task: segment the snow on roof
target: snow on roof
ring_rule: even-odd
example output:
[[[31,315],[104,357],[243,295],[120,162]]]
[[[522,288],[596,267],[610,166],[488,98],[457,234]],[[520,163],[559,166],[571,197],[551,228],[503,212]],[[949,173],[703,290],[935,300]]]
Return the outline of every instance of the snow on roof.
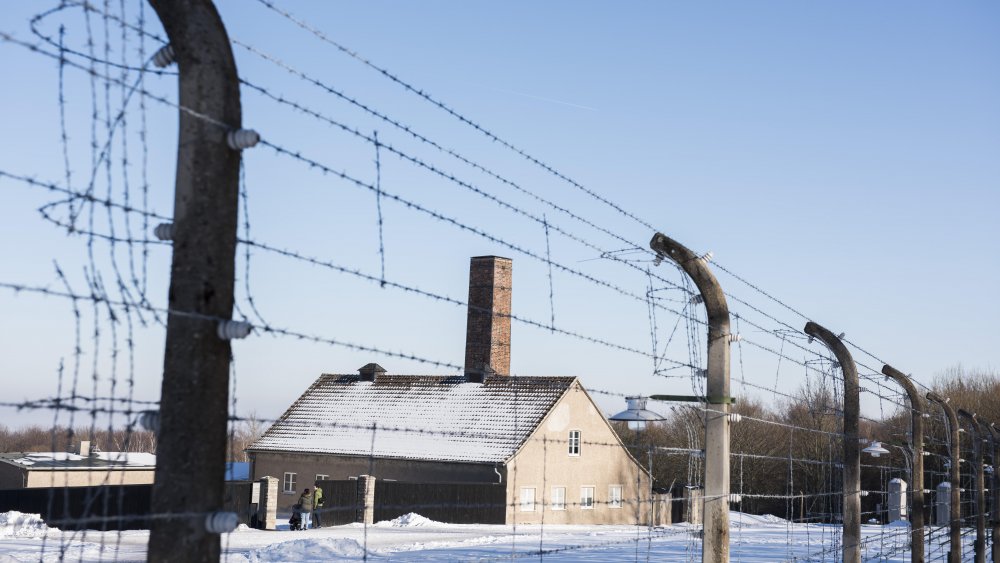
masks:
[[[90,456],[81,456],[75,453],[59,452],[16,452],[0,454],[0,460],[9,463],[34,470],[73,469],[154,469],[156,458],[155,454],[136,452],[103,452],[95,453]]]
[[[323,374],[249,450],[318,453],[443,461],[500,463],[512,456],[576,379],[572,377],[519,377],[491,376],[483,383],[469,383],[463,376],[429,376],[379,375],[375,381],[359,381],[359,376]]]

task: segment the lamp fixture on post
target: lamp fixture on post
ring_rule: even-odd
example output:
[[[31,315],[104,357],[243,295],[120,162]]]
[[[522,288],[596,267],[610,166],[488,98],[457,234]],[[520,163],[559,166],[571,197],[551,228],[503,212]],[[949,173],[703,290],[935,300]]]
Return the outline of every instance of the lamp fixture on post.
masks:
[[[630,429],[635,430],[644,430],[647,423],[665,420],[665,417],[653,411],[646,409],[648,397],[642,396],[626,396],[627,409],[610,417],[609,420],[616,421],[627,422]]]
[[[879,441],[872,440],[869,446],[863,449],[862,451],[869,454],[874,458],[878,458],[882,455],[890,454],[890,451],[884,447],[882,445]]]

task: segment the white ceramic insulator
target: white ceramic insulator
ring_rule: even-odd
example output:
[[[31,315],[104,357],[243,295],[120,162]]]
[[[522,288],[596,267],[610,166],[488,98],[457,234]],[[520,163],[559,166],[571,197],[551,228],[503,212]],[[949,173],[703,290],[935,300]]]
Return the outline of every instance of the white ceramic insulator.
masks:
[[[241,150],[255,146],[259,142],[260,138],[259,134],[255,131],[251,129],[240,129],[231,131],[227,135],[227,145],[234,150]]]
[[[153,56],[153,63],[158,68],[164,68],[175,62],[175,54],[172,46],[168,44],[157,51]]]
[[[220,339],[227,340],[239,339],[246,338],[251,332],[253,327],[250,323],[243,321],[225,320],[227,321],[220,321],[217,327],[217,334]]]
[[[742,495],[738,494],[730,494],[729,496],[729,500],[730,504],[734,504],[743,502],[742,501]]]
[[[713,256],[713,252],[709,251],[698,258],[699,261],[706,265],[710,262]]]
[[[232,532],[239,526],[239,518],[237,514],[233,512],[224,512],[220,511],[211,513],[206,516],[205,523],[205,529],[209,532],[219,534]]]
[[[662,263],[663,259],[664,258],[660,255],[656,255],[656,256],[653,261],[653,267],[658,266]]]
[[[869,491],[860,491],[860,496],[865,497],[869,496]]]
[[[159,411],[148,410],[150,411],[143,411],[139,417],[139,424],[146,430],[156,433],[159,429]]]
[[[730,422],[733,423],[737,423],[741,422],[742,418],[742,415],[738,413],[730,413],[726,416],[728,416]]]
[[[173,239],[173,223],[163,223],[158,225],[154,229],[154,234],[157,239],[164,241],[169,241]]]
[[[729,337],[729,342],[732,343],[738,342],[742,340],[742,338],[740,334],[730,334]]]
[[[695,295],[691,296],[690,300],[690,303],[695,304],[699,304],[704,302],[704,300],[703,296],[699,294],[700,295]]]

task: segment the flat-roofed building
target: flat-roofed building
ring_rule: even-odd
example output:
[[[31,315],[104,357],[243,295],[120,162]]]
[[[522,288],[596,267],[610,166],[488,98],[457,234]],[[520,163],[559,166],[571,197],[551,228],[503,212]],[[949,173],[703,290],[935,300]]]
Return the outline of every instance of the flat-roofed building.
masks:
[[[54,487],[77,487],[107,485],[128,485],[153,484],[156,456],[150,453],[130,452],[103,452],[90,449],[89,442],[84,441],[77,452],[16,452],[0,453],[0,489],[12,489]]]

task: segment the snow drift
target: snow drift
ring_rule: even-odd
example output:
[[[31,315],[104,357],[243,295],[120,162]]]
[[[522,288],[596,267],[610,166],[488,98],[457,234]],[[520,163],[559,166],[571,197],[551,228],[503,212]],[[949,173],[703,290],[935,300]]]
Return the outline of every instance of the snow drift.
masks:
[[[4,538],[23,537],[43,537],[49,528],[44,522],[39,514],[27,514],[16,511],[0,512],[0,537]]]
[[[418,527],[434,525],[442,525],[442,523],[431,520],[416,513],[411,512],[398,517],[395,519],[387,521],[381,521],[375,524],[376,526],[387,527]]]
[[[306,539],[289,541],[271,545],[251,552],[248,559],[252,563],[264,563],[326,561],[332,561],[347,558],[360,558],[365,555],[365,551],[361,544],[352,539],[332,538],[328,539]]]

